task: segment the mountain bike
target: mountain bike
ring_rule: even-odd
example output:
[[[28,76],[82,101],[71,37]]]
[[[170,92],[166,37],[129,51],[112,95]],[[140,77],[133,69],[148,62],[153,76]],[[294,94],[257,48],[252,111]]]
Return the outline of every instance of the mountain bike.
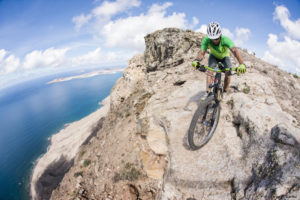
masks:
[[[211,68],[207,66],[202,65],[200,71],[203,72],[207,70],[215,72],[214,80],[213,84],[209,84],[209,92],[207,97],[205,100],[201,101],[192,119],[188,132],[188,142],[191,150],[196,150],[202,147],[209,141],[213,134],[216,129],[219,120],[221,107],[220,104],[223,94],[223,90],[221,78],[222,72],[231,71],[236,71],[236,68],[225,68],[223,64],[219,62],[216,68]]]

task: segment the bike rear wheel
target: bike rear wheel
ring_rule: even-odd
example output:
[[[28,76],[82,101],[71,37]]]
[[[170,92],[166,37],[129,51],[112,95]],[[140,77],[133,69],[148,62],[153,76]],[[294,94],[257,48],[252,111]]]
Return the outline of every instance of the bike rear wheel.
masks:
[[[189,145],[192,150],[196,150],[200,148],[206,144],[209,141],[213,134],[217,126],[219,120],[220,114],[220,106],[217,102],[216,104],[213,94],[207,98],[207,99],[202,102],[201,102],[194,115],[191,122],[188,132],[188,139]]]

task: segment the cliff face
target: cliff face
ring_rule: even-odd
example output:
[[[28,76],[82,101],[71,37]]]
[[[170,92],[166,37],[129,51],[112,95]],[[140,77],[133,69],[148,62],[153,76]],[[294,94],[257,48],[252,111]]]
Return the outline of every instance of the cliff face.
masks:
[[[110,108],[95,137],[82,147],[74,160],[74,166],[67,172],[59,186],[52,193],[51,199],[223,199],[300,199],[300,79],[293,76],[259,59],[243,50],[240,51],[248,67],[245,76],[232,76],[229,94],[223,99],[220,120],[216,131],[207,145],[197,151],[190,151],[187,142],[187,130],[202,95],[205,93],[206,75],[193,69],[190,64],[199,50],[202,34],[170,28],[155,32],[145,37],[146,47],[144,54],[136,56],[129,61],[128,67],[124,70],[122,78],[118,80],[111,92],[110,99]],[[233,67],[238,63],[232,58]],[[203,62],[207,64],[208,54]]]

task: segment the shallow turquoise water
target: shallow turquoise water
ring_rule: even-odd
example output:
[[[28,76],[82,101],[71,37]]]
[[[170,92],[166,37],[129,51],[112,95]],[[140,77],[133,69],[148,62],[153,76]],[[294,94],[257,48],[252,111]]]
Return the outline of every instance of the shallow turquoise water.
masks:
[[[49,144],[48,138],[53,134],[59,131],[66,124],[81,119],[94,111],[100,107],[98,103],[103,99],[108,96],[112,87],[115,83],[117,79],[121,77],[122,72],[114,74],[106,74],[84,79],[77,79],[69,81],[47,85],[48,81],[61,76],[59,75],[46,77],[20,84],[5,90],[0,91],[0,200],[25,200],[29,199],[29,182],[31,171],[37,158],[46,152],[47,147]],[[72,74],[63,74],[66,76]]]

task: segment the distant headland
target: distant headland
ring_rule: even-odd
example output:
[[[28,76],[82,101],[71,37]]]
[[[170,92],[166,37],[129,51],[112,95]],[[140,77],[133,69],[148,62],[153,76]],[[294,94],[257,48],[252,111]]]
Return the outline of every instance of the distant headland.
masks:
[[[104,69],[100,70],[94,71],[91,72],[78,75],[72,76],[61,78],[57,78],[51,81],[47,82],[47,84],[49,84],[68,81],[75,79],[82,79],[91,77],[103,74],[112,74],[123,71],[123,68],[119,68],[121,69],[114,69],[102,70]]]

